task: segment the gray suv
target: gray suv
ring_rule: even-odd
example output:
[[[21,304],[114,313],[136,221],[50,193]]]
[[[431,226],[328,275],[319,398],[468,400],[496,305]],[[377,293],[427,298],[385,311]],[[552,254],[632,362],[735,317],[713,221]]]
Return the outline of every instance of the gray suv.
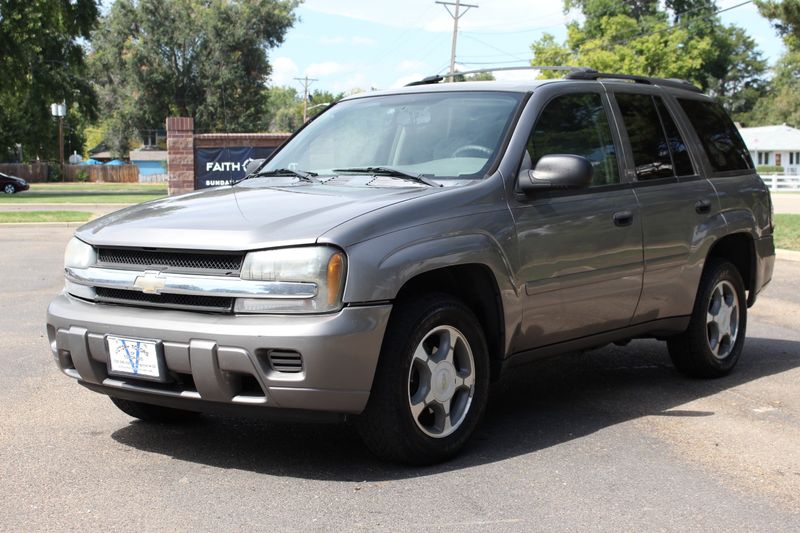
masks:
[[[402,89],[354,96],[338,102],[305,126],[247,178],[235,184],[138,205],[95,220],[77,230],[65,253],[65,290],[49,306],[46,331],[59,369],[87,388],[108,395],[123,412],[146,421],[177,421],[205,412],[313,419],[352,419],[368,448],[383,458],[414,464],[437,462],[455,454],[473,433],[484,411],[490,382],[516,365],[557,354],[645,336],[664,340],[677,370],[691,376],[713,378],[730,372],[744,349],[747,310],[773,275],[774,253],[771,199],[732,121],[718,104],[687,82],[610,74],[575,68],[562,79],[520,83],[478,82],[447,84],[434,77]]]

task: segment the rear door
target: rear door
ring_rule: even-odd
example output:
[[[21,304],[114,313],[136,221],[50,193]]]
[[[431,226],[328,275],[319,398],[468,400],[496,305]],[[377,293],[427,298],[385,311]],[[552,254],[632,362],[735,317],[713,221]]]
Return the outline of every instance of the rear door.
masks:
[[[523,168],[533,168],[541,157],[548,154],[575,154],[589,158],[595,171],[592,187],[568,191],[544,191],[527,195],[517,192],[508,201],[515,221],[519,258],[518,277],[524,284],[523,327],[516,350],[525,350],[627,326],[631,321],[641,290],[642,268],[642,229],[635,194],[621,178],[617,133],[610,118],[608,101],[602,86],[594,82],[565,88],[563,84],[541,88],[535,92],[530,105],[536,106],[535,122],[532,126],[522,164]]]
[[[719,215],[719,207],[714,189],[710,182],[698,173],[700,166],[687,148],[685,127],[675,119],[674,104],[658,88],[617,83],[608,83],[609,90],[621,121],[621,133],[626,147],[627,167],[641,211],[644,251],[644,270],[642,295],[632,323],[640,323],[668,317],[687,315],[691,313],[707,249],[711,238],[707,229]]]

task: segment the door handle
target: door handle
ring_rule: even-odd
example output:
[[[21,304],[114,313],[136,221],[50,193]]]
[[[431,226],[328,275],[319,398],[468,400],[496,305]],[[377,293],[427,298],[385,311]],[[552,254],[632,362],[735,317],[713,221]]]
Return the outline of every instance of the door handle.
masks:
[[[617,226],[628,226],[632,224],[633,220],[633,213],[627,210],[614,213],[613,218],[614,224]]]
[[[706,214],[710,213],[711,209],[711,201],[707,199],[698,200],[694,205],[695,211],[699,214]]]

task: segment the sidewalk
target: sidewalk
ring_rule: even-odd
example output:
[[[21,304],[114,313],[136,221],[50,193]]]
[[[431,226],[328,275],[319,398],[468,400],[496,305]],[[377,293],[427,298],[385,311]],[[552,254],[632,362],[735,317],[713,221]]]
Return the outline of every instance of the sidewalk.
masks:
[[[772,192],[771,196],[776,214],[800,214],[800,193],[784,193]]]

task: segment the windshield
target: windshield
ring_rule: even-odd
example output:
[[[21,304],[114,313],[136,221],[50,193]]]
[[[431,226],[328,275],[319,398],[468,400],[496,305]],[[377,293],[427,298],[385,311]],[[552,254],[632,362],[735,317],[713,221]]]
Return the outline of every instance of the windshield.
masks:
[[[521,99],[522,94],[493,92],[438,92],[432,93],[380,96],[350,100],[339,103],[310,124],[277,153],[262,170],[289,169],[326,175],[337,174],[349,168],[385,167],[436,178],[482,178],[495,158]]]

